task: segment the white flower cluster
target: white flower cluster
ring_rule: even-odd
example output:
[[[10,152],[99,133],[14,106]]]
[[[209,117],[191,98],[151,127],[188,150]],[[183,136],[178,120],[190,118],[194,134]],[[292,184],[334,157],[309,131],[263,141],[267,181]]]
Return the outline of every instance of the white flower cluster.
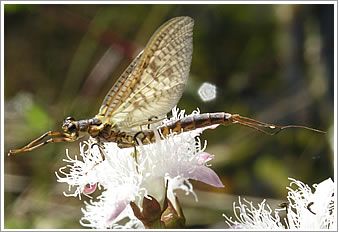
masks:
[[[142,201],[149,194],[161,202],[165,198],[165,185],[168,180],[167,196],[170,202],[175,203],[175,190],[181,189],[194,195],[193,189],[189,179],[201,181],[216,187],[223,187],[223,185],[215,172],[207,166],[207,162],[211,160],[213,156],[205,152],[206,143],[202,146],[200,140],[195,138],[204,130],[200,129],[171,136],[151,144],[136,147],[137,153],[136,157],[134,148],[119,149],[115,143],[106,143],[96,146],[94,138],[80,145],[80,157],[71,158],[66,150],[67,159],[63,159],[68,164],[57,172],[58,182],[68,183],[69,187],[69,193],[63,193],[67,196],[80,197],[84,195],[88,196],[98,189],[102,191],[100,196],[85,203],[85,208],[82,209],[83,216],[80,222],[82,226],[100,229],[111,228],[143,228],[143,224],[135,217],[129,202],[135,202],[141,209]],[[184,111],[173,109],[173,118],[165,120],[175,120],[185,116]]]
[[[286,205],[287,209],[278,209],[274,210],[274,216],[272,216],[272,211],[269,205],[265,203],[265,200],[258,205],[258,208],[254,207],[252,203],[245,200],[245,204],[239,199],[239,207],[234,202],[234,212],[236,220],[233,219],[224,215],[226,222],[231,228],[240,229],[282,230],[286,229],[297,230],[314,230],[335,229],[335,218],[336,220],[334,209],[334,184],[330,177],[317,185],[312,186],[316,189],[313,193],[310,187],[300,181],[290,178],[291,182],[289,186],[296,185],[297,189],[286,187],[289,191],[287,196],[288,202]],[[282,210],[286,210],[287,218],[283,219],[280,218],[279,213]]]

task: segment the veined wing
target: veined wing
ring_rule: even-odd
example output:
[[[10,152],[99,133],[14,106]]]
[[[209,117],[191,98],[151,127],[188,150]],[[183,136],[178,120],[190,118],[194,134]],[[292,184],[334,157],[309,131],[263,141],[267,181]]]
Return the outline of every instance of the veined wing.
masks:
[[[106,96],[104,100],[97,116],[107,123],[118,126],[121,130],[128,130],[153,118],[164,115],[172,109],[177,103],[181,97],[188,78],[193,48],[192,42],[193,26],[193,20],[188,17],[178,17],[170,20],[157,30],[151,38],[143,51],[132,62],[113,86]]]

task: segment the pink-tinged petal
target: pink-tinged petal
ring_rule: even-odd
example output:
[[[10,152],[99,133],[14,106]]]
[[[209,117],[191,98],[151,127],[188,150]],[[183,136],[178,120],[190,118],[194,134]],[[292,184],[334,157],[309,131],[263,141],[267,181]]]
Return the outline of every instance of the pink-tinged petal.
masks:
[[[113,210],[113,211],[110,216],[108,220],[108,222],[110,222],[114,220],[119,216],[121,212],[125,210],[125,209],[129,203],[127,200],[121,200],[123,201],[119,201],[115,203],[115,208],[111,210]]]
[[[200,181],[213,186],[216,187],[220,188],[224,187],[224,186],[221,181],[217,174],[210,168],[205,166],[197,166],[193,172],[189,174],[188,178]]]
[[[91,194],[95,191],[97,187],[97,183],[96,183],[92,185],[90,184],[88,184],[84,187],[83,192],[85,194]]]
[[[198,154],[198,164],[202,165],[206,163],[214,158],[214,155],[212,155],[206,152],[202,152]]]

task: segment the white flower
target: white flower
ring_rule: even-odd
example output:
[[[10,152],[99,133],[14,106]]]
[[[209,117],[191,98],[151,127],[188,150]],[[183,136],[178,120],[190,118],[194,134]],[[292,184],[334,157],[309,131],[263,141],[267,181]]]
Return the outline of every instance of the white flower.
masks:
[[[244,200],[247,204],[242,203],[239,197],[239,206],[234,205],[234,213],[237,220],[233,221],[232,217],[228,217],[223,215],[226,219],[226,223],[232,228],[241,229],[253,229],[280,230],[284,229],[301,230],[313,230],[334,229],[335,218],[334,211],[334,184],[330,177],[317,185],[312,185],[315,189],[313,194],[310,187],[300,181],[290,178],[291,181],[290,186],[295,185],[299,188],[294,190],[290,187],[286,187],[289,191],[287,197],[288,201],[287,206],[287,218],[282,220],[279,215],[279,212],[286,209],[278,209],[274,210],[274,218],[272,215],[272,211],[269,205],[265,203],[265,200],[258,204],[258,208],[255,208],[251,202]]]
[[[265,199],[258,205],[258,209],[254,207],[252,202],[250,202],[245,199],[244,200],[248,205],[242,203],[239,196],[239,206],[237,206],[235,202],[233,204],[234,214],[237,220],[233,222],[232,217],[223,216],[226,218],[226,223],[231,227],[237,229],[262,229],[279,230],[284,229],[284,226],[281,224],[280,219],[278,212],[275,212],[273,217],[272,214],[272,210],[269,205],[265,203]],[[238,215],[236,211],[239,211],[239,215]]]
[[[297,185],[298,189],[294,190],[290,187],[286,188],[289,190],[287,198],[289,202],[288,215],[287,213],[288,228],[291,229],[316,230],[317,229],[334,229],[334,194],[334,184],[330,177],[317,185],[312,185],[315,190],[313,194],[310,187],[299,181],[289,178],[292,181],[290,185],[291,187],[293,184]]]
[[[136,146],[138,156],[135,158],[134,148],[119,149],[115,143],[105,143],[101,153],[99,146],[95,146],[95,139],[90,139],[80,145],[80,160],[76,155],[73,160],[66,151],[67,159],[63,160],[69,164],[59,170],[60,174],[56,173],[59,182],[63,182],[69,185],[69,193],[63,193],[67,196],[79,197],[93,193],[98,188],[103,190],[98,198],[85,203],[85,208],[81,210],[84,214],[80,222],[83,226],[100,229],[109,228],[143,228],[143,224],[135,217],[129,203],[134,202],[141,208],[143,198],[149,194],[161,202],[165,196],[165,185],[168,180],[167,198],[175,204],[175,190],[181,189],[194,195],[193,189],[189,179],[201,181],[216,187],[224,187],[216,173],[206,165],[214,156],[204,152],[206,141],[202,147],[200,140],[195,138],[204,130],[200,129],[175,135],[171,134],[167,138],[148,145]],[[185,116],[184,111],[173,109],[173,118],[165,121],[178,119]],[[124,219],[124,223],[118,222]],[[194,114],[200,113],[197,110]]]

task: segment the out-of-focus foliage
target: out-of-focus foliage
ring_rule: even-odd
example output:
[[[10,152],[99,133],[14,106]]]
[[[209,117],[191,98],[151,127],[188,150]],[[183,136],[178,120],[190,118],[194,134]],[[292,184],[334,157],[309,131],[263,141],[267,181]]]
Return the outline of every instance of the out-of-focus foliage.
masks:
[[[333,176],[333,151],[331,145],[333,121],[333,20],[333,6],[327,5],[120,5],[6,5],[5,9],[5,152],[12,148],[20,147],[46,131],[61,129],[60,125],[65,116],[72,115],[77,119],[90,118],[96,114],[107,91],[132,59],[143,47],[154,31],[164,22],[172,17],[184,15],[190,16],[195,20],[194,37],[194,48],[190,79],[183,97],[178,105],[189,112],[199,107],[202,112],[226,111],[278,124],[300,124],[328,131],[326,135],[319,134],[301,129],[290,129],[272,137],[249,129],[234,125],[204,132],[203,138],[208,140],[208,151],[216,156],[213,166],[225,185],[225,189],[214,189],[200,183],[194,182],[200,197],[200,202],[192,202],[192,197],[180,197],[189,228],[226,228],[222,214],[230,212],[235,195],[274,199],[284,201],[289,176],[309,184],[316,183]],[[5,228],[79,228],[82,201],[62,196],[67,186],[57,184],[54,172],[60,167],[67,147],[72,155],[77,153],[78,141],[71,144],[53,144],[26,154],[5,158]],[[206,103],[201,101],[197,92],[200,85],[206,81],[217,85],[217,99]]]

